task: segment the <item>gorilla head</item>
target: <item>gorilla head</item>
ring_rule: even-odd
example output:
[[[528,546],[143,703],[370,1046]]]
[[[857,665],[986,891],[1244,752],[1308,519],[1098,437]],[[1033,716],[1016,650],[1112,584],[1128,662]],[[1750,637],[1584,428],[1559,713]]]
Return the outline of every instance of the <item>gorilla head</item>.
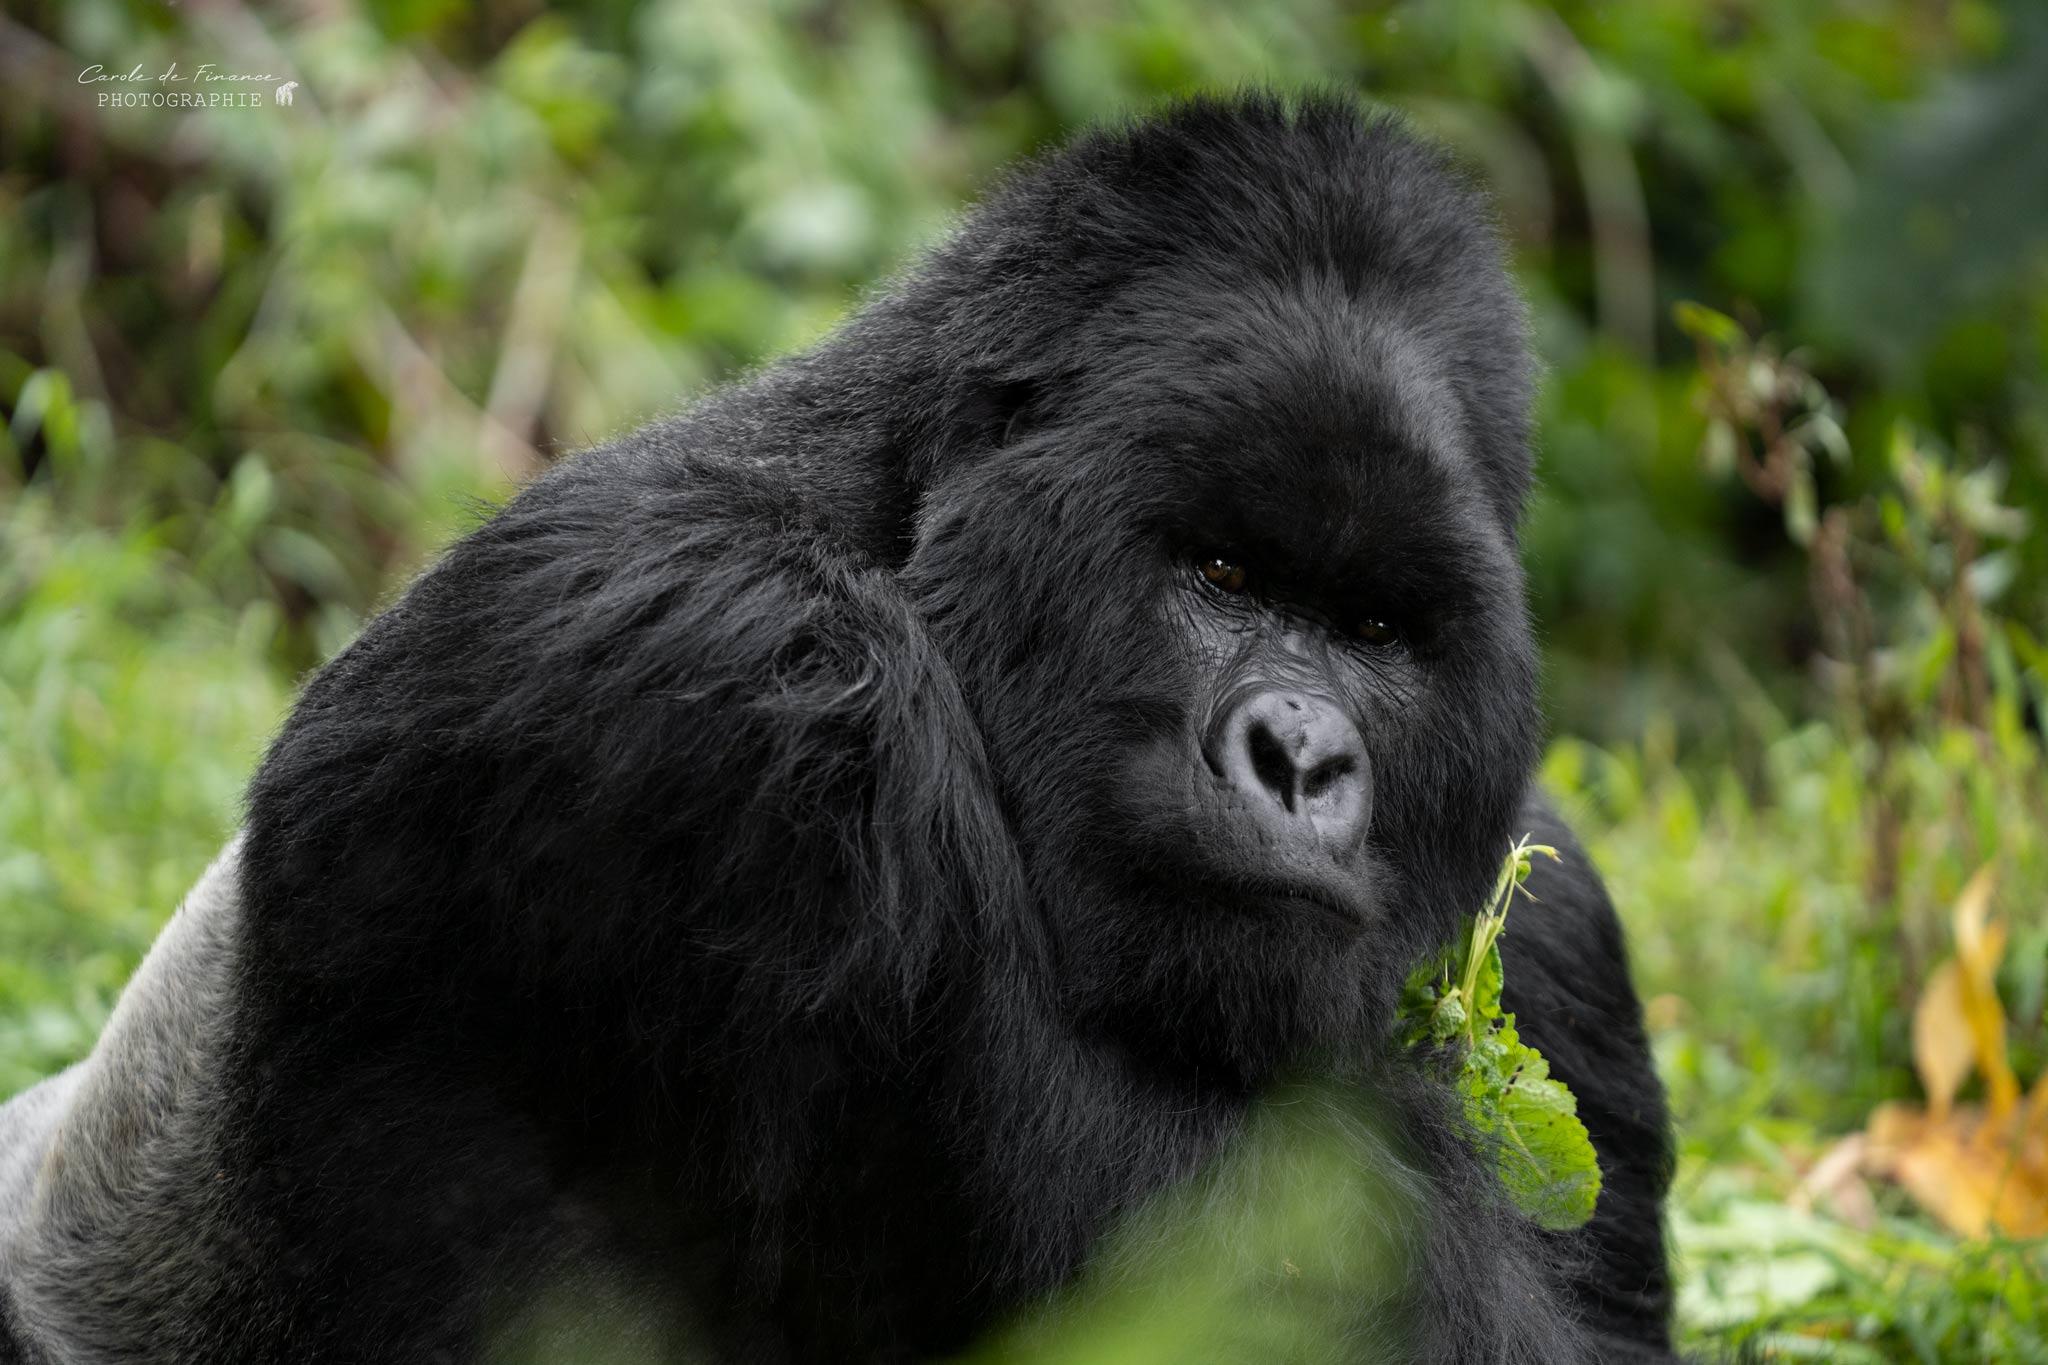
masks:
[[[986,396],[974,429],[921,462],[914,536],[903,574],[971,700],[1078,1018],[1141,1046],[1258,1075],[1286,1053],[1384,1018],[1401,969],[1475,904],[1494,871],[1534,748],[1533,671],[1514,533],[1528,471],[1523,318],[1480,205],[1435,157],[1393,126],[1332,103],[1290,112],[1260,103],[1226,110],[1197,103],[1164,120],[1093,137],[999,193],[881,315],[907,315],[955,354]]]

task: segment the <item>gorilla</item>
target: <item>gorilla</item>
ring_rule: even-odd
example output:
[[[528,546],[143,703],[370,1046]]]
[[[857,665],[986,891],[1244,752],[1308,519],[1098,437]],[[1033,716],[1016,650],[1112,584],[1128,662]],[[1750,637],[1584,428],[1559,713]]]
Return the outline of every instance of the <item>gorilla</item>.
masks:
[[[1337,96],[1198,99],[1080,139],[1021,170],[830,338],[653,425],[558,464],[456,545],[309,682],[250,785],[244,826],[163,932],[90,1057],[0,1110],[0,1359],[33,1362],[471,1361],[544,1300],[639,1316],[645,1357],[775,1362],[903,1361],[956,1355],[1080,1275],[1126,1214],[1210,1170],[1282,1078],[1312,1075],[1373,1098],[1387,1130],[1386,1160],[1423,1202],[1368,1360],[1668,1360],[1670,1291],[1660,1218],[1671,1165],[1664,1109],[1610,901],[1530,781],[1540,721],[1516,537],[1531,466],[1525,317],[1483,199],[1428,145]],[[1393,1043],[1401,983],[1481,903],[1514,834],[1565,846],[1505,939],[1508,1006],[1576,1095],[1604,1174],[1596,1216],[1576,1232],[1541,1231],[1514,1210],[1440,1067]]]

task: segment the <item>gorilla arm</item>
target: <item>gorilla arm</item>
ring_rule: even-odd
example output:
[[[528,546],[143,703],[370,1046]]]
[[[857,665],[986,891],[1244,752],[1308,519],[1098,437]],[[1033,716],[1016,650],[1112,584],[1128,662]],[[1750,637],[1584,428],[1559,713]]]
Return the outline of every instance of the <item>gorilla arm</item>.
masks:
[[[969,865],[1004,847],[975,730],[950,676],[886,571],[829,541],[784,474],[756,459],[652,459],[653,431],[564,465],[459,545],[310,685],[252,786],[244,877],[258,962],[284,976],[328,981],[415,975],[423,965],[577,984],[650,1013],[637,1023],[656,1029],[680,1008],[753,1011],[764,1021],[915,998],[937,944],[942,907],[972,903],[989,879]]]
[[[165,940],[217,939],[168,991],[132,989],[91,1060],[6,1112],[10,1171],[36,1173],[0,1203],[0,1302],[1,1359],[9,1336],[111,1359],[287,1358],[379,1341],[455,1351],[527,1268],[590,1247],[576,1172],[635,1171],[646,1150],[615,1163],[604,1144],[641,1142],[680,1061],[698,1069],[714,1180],[739,1178],[762,1214],[820,1132],[821,1075],[868,1049],[894,1049],[948,929],[1004,890],[1009,846],[966,706],[889,573],[830,535],[772,464],[666,451],[658,429],[568,462],[457,546],[311,683],[253,782],[244,836],[222,861],[227,899]],[[142,1066],[194,1078],[134,1122],[94,1079]],[[181,1019],[203,984],[207,1017],[186,1028]],[[175,1037],[175,1068],[143,1045]]]
[[[1537,858],[1527,885],[1534,900],[1515,910],[1502,941],[1505,1003],[1525,1040],[1541,1050],[1555,1076],[1569,1084],[1601,1162],[1602,1188],[1594,1219],[1581,1231],[1552,1235],[1574,1245],[1578,1267],[1571,1287],[1583,1318],[1603,1332],[1603,1358],[1668,1359],[1671,1285],[1660,1214],[1672,1174],[1668,1119],[1629,971],[1621,925],[1592,862],[1548,800],[1532,789],[1523,806],[1518,827],[1561,852],[1561,863]]]

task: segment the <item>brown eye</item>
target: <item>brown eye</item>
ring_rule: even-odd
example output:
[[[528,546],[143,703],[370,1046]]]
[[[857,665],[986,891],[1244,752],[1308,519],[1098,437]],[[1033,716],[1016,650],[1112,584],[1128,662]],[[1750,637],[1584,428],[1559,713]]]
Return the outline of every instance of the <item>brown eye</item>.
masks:
[[[1370,645],[1378,647],[1390,645],[1396,642],[1398,635],[1395,629],[1386,621],[1375,618],[1365,618],[1358,621],[1354,628],[1355,637]]]
[[[1247,578],[1246,570],[1242,566],[1217,557],[1210,557],[1199,561],[1200,572],[1206,581],[1220,590],[1232,594],[1242,593],[1245,589]]]

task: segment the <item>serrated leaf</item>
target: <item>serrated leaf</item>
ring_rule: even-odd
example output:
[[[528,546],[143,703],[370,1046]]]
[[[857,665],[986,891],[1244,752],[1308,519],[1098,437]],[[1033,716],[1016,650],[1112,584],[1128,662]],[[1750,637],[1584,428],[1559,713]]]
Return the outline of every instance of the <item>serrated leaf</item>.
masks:
[[[1563,1083],[1549,1077],[1547,1063],[1533,1048],[1521,1047],[1524,1060],[1504,1094],[1500,1114],[1500,1173],[1512,1201],[1539,1226],[1560,1231],[1580,1227],[1593,1216],[1601,1184],[1601,1174],[1589,1133],[1576,1115],[1576,1099]]]
[[[1542,1228],[1563,1231],[1583,1225],[1592,1215],[1601,1184],[1597,1157],[1568,1087],[1550,1075],[1546,1058],[1520,1038],[1513,1015],[1502,1010],[1504,965],[1498,946],[1508,907],[1528,868],[1530,855],[1539,851],[1555,859],[1555,850],[1523,843],[1511,850],[1487,908],[1473,918],[1448,950],[1418,967],[1407,979],[1401,1002],[1402,1039],[1410,1046],[1464,1041],[1454,1082],[1467,1120],[1486,1143],[1505,1191],[1517,1208]]]

